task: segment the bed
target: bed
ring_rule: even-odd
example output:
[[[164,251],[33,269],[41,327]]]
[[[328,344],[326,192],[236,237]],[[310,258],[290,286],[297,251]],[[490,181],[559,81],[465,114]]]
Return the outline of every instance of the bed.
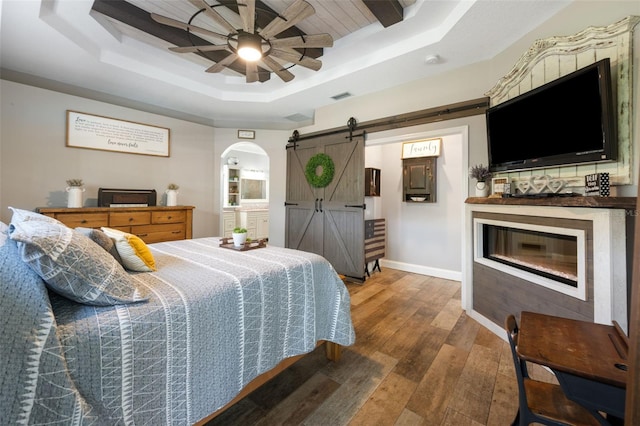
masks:
[[[349,346],[355,341],[348,290],[329,263],[320,255],[270,246],[244,252],[221,247],[219,238],[205,238],[150,244],[144,248],[154,264],[149,271],[129,271],[116,256],[123,251],[103,246],[89,235],[100,232],[95,230],[86,235],[29,212],[14,210],[11,224],[0,227],[0,313],[3,325],[0,334],[0,424],[167,424],[190,425],[211,417],[245,390],[297,357],[314,350],[320,341],[332,344],[330,352],[336,355],[336,345]],[[98,276],[103,278],[97,286],[86,285]]]

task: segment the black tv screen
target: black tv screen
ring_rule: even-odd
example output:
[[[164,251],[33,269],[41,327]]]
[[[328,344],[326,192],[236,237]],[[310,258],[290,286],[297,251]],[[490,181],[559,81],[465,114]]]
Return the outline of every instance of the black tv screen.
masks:
[[[617,155],[617,136],[611,83],[610,62],[607,58],[488,109],[486,113],[487,135],[490,170],[494,172],[528,169],[552,166],[615,160]]]

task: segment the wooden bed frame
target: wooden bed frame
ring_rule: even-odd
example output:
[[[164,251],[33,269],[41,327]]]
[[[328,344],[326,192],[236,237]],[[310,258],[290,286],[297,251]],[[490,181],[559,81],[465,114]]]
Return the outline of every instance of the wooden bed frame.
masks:
[[[223,407],[206,417],[195,423],[195,426],[203,426],[208,422],[221,414],[236,403],[267,382],[284,370],[308,354],[302,354],[300,355],[284,359],[274,368],[258,376],[245,386],[236,397]],[[316,347],[320,346],[324,344],[325,348],[326,357],[333,362],[338,362],[341,356],[342,350],[342,346],[332,342],[324,341],[320,341]]]

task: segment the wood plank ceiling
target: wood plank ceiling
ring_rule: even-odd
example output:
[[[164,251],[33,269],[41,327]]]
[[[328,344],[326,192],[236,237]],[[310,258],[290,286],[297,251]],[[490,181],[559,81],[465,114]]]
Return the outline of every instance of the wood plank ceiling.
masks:
[[[413,4],[417,0],[307,0],[317,12],[296,25],[278,35],[278,39],[302,34],[312,34],[329,33],[335,41],[375,22],[380,22],[385,28],[402,21],[404,8]],[[210,42],[180,29],[157,23],[150,17],[152,12],[186,23],[199,9],[189,0],[128,0],[94,0],[92,11],[101,13],[113,22],[123,24],[176,46],[189,46],[193,44],[210,44]],[[286,9],[295,0],[256,0],[256,7],[272,12],[275,16]],[[221,4],[228,8],[227,12],[220,11],[232,23],[237,17],[237,5],[235,1],[219,1],[208,4]],[[221,61],[229,54],[225,51],[199,52],[196,54],[213,63]],[[323,48],[306,48],[304,54],[312,58],[322,57]],[[215,32],[227,33],[211,22],[198,22],[197,25]],[[238,60],[227,67],[241,74],[245,74],[245,65]],[[258,25],[262,27],[274,18],[266,16],[258,17]],[[259,81],[266,81],[271,77],[268,72],[260,72]]]

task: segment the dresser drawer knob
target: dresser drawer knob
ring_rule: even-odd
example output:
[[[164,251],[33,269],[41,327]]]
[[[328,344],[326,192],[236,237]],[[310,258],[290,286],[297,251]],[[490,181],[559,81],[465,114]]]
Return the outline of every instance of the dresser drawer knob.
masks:
[[[137,234],[138,237],[145,237],[149,235],[145,233],[146,234]]]
[[[172,218],[173,217],[169,215],[168,218],[168,220],[171,220]]]
[[[84,218],[81,222],[82,224],[86,224],[88,221],[85,219]]]
[[[173,234],[179,234],[182,232],[180,231],[172,231]]]

